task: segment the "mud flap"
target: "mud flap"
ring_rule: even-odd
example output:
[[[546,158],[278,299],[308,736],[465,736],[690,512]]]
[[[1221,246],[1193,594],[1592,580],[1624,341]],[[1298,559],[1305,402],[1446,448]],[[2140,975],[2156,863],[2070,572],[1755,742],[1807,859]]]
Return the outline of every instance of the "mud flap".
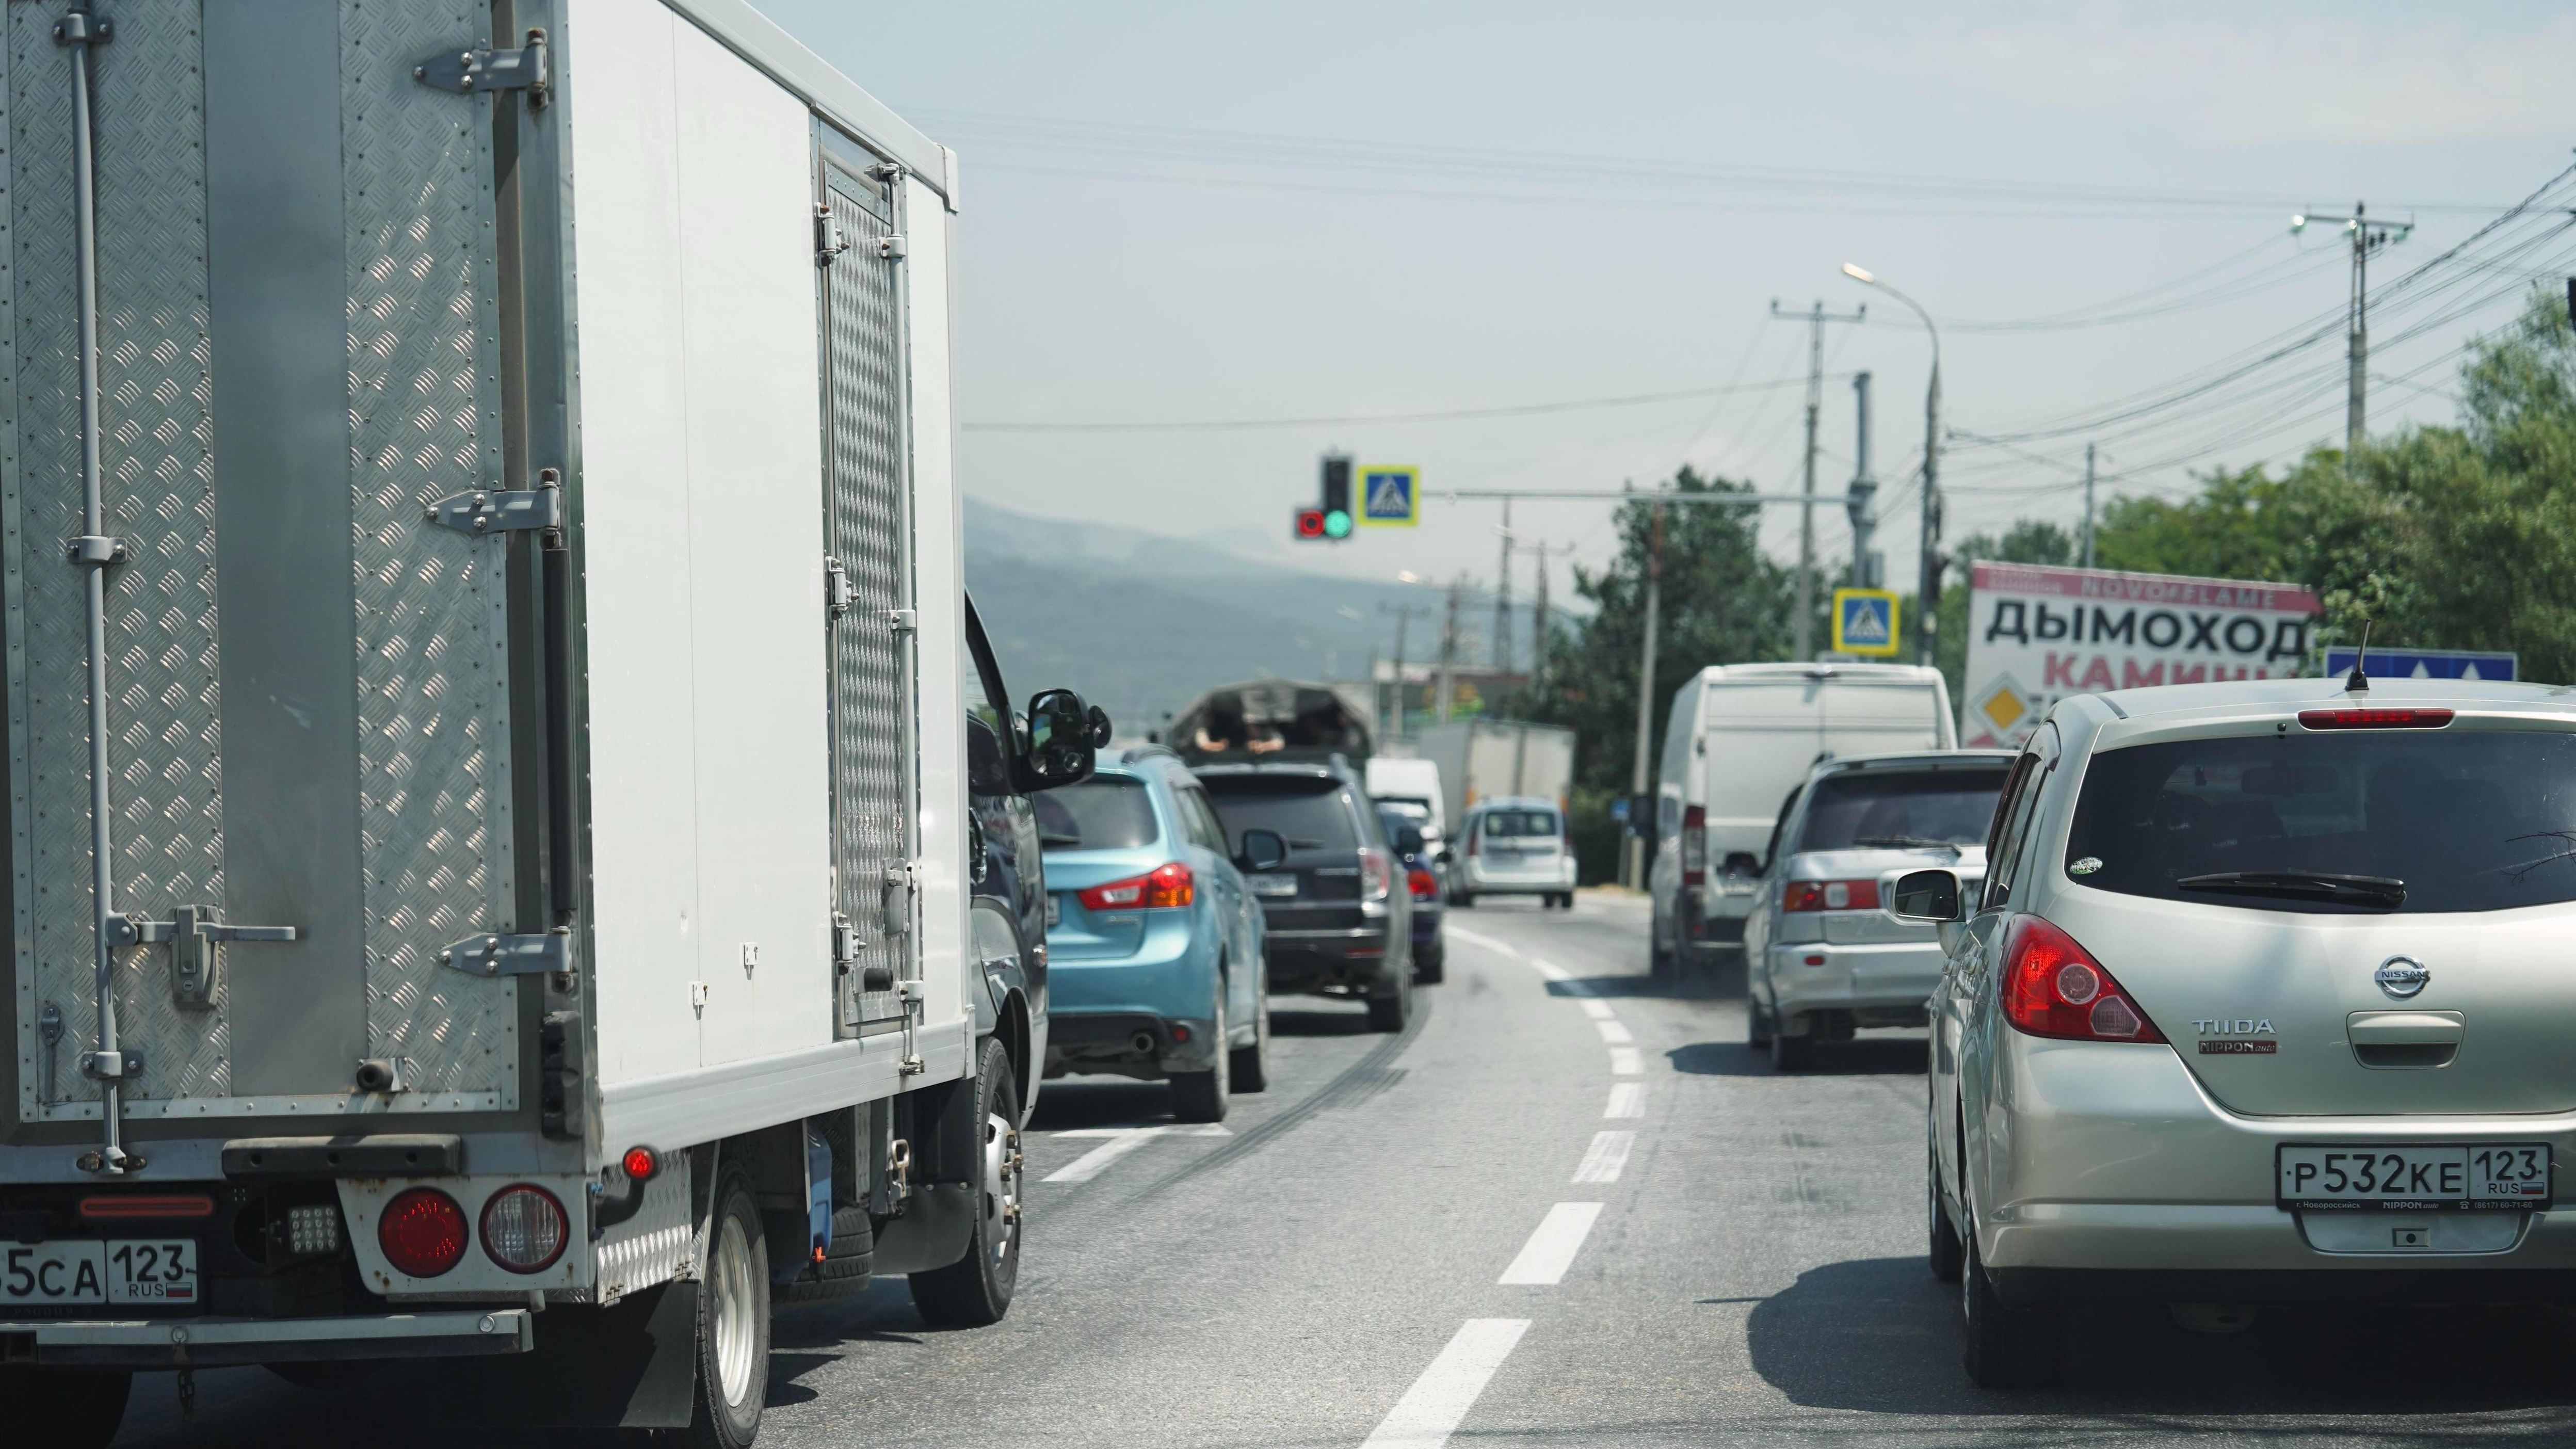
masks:
[[[611,1429],[682,1429],[690,1423],[697,1359],[695,1332],[699,1283],[677,1280],[639,1291],[613,1306],[556,1305],[537,1317],[534,1352],[463,1366],[431,1396],[453,1407],[454,1423],[500,1427]]]

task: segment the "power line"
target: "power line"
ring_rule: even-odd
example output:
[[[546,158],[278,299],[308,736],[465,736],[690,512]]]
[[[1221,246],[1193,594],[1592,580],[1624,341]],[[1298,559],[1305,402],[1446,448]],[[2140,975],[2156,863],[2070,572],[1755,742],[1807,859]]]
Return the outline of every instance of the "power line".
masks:
[[[1803,386],[1807,380],[1801,375],[1750,383],[1590,399],[1437,411],[1257,419],[1139,421],[995,421],[962,423],[963,431],[1006,433],[1075,433],[1211,431],[1473,420],[1636,406]]]

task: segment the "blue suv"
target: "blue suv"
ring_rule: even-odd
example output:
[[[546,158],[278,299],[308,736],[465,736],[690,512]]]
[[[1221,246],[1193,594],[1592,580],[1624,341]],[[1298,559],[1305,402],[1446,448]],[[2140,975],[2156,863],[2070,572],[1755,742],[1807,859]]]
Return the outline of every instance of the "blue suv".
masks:
[[[1052,1001],[1045,1075],[1107,1074],[1171,1082],[1175,1117],[1211,1123],[1224,1118],[1230,1093],[1263,1091],[1270,1026],[1265,914],[1245,886],[1242,870],[1275,866],[1287,856],[1287,842],[1269,830],[1246,831],[1241,864],[1229,852],[1226,832],[1200,783],[1170,750],[1151,745],[1102,759],[1089,780],[1033,796],[1047,887],[1047,933]]]

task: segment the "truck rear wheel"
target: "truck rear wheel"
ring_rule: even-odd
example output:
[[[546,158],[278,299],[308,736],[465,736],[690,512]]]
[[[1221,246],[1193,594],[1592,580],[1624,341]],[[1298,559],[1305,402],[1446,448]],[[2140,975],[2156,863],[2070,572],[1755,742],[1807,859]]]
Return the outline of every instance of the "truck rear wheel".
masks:
[[[1008,1055],[1000,1042],[989,1040],[984,1044],[976,1089],[984,1133],[977,1159],[982,1180],[978,1185],[979,1210],[965,1255],[948,1267],[910,1274],[910,1289],[917,1309],[931,1326],[944,1328],[989,1326],[1007,1314],[1015,1289],[1021,1239],[1021,1185],[1024,1166],[1017,1142],[1018,1090]]]
[[[128,1370],[19,1367],[0,1368],[0,1422],[13,1428],[13,1441],[55,1449],[104,1449],[116,1435],[126,1410],[133,1375]]]
[[[702,1449],[746,1449],[756,1438],[765,1404],[771,1329],[768,1257],[760,1215],[743,1170],[732,1167],[719,1176],[708,1236],[707,1259],[697,1297],[698,1373],[688,1440]]]

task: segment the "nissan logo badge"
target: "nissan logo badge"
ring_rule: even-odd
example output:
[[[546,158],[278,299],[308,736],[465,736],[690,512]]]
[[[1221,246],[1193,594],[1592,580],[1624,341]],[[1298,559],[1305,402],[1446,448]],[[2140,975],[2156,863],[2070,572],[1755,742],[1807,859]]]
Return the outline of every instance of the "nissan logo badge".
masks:
[[[2391,998],[2402,1000],[2417,996],[2429,982],[2430,974],[2428,969],[2412,958],[2400,955],[2390,957],[2377,968],[2374,978],[2379,988]]]

